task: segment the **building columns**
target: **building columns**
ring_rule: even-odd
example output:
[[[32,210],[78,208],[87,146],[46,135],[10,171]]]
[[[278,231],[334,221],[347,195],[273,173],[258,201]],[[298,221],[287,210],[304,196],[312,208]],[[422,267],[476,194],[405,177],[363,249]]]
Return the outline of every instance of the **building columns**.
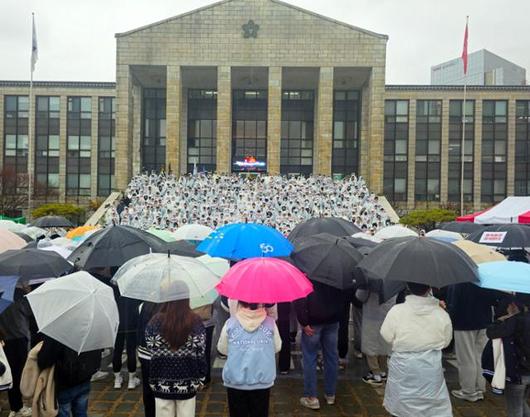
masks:
[[[180,176],[180,117],[182,105],[182,91],[181,66],[167,66],[166,83],[166,171],[173,172],[176,176]]]
[[[227,66],[221,66],[217,68],[217,145],[216,156],[216,172],[223,174],[227,174],[231,172],[231,167],[232,149],[231,145],[232,141],[232,97],[231,74],[231,67]]]
[[[371,191],[376,194],[383,194],[383,188],[384,164],[382,161],[384,160],[384,114],[385,92],[385,65],[372,68],[369,85],[369,104],[370,108],[369,119],[369,136],[360,139],[369,142],[369,175],[367,181]]]
[[[132,77],[130,71],[129,65],[123,64],[117,64],[116,89],[116,159],[117,163],[115,169],[116,186],[118,190],[126,190],[131,174],[132,132]]]
[[[333,100],[334,78],[334,67],[320,67],[318,94],[317,103],[316,136],[315,134],[317,152],[316,156],[317,162],[317,170],[316,174],[329,176],[332,175],[333,117]]]
[[[132,110],[133,114],[132,125],[132,158],[131,165],[132,175],[137,175],[142,172],[142,100],[142,86],[134,84],[131,91],[133,106]]]
[[[473,168],[474,172],[473,179],[473,202],[474,210],[481,210],[482,174],[482,123],[483,105],[483,101],[478,98],[475,102],[475,114],[474,119],[475,123],[474,140],[474,145]]]
[[[267,170],[270,175],[280,175],[281,134],[282,104],[282,67],[269,67],[268,90],[268,112],[267,141]]]
[[[416,156],[416,124],[417,100],[411,99],[409,103],[409,128],[408,151],[408,158],[407,201],[407,209],[411,210],[415,208],[415,178]]]
[[[440,155],[440,201],[441,205],[447,205],[448,201],[449,163],[449,99],[443,99],[442,104],[441,142]]]
[[[95,199],[98,195],[98,164],[99,134],[98,130],[99,122],[99,96],[92,96],[91,99],[91,134],[92,138],[91,143],[91,198]]]
[[[508,118],[507,155],[507,171],[506,192],[506,196],[513,196],[515,193],[515,163],[516,141],[516,100],[511,98],[508,102],[507,116]]]

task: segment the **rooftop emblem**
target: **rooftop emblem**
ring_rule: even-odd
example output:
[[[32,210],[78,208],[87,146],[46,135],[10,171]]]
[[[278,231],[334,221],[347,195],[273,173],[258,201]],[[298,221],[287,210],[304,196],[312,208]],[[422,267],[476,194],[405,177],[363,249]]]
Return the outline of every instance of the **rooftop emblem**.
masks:
[[[257,38],[258,36],[258,32],[260,28],[261,27],[252,20],[249,20],[246,24],[242,25],[243,33],[244,38],[248,39],[249,38]]]

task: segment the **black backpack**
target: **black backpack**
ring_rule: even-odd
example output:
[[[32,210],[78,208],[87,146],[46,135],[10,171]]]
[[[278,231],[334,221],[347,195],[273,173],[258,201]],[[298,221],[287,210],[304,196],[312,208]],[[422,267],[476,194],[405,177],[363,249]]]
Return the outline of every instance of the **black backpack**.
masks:
[[[530,372],[530,312],[526,312],[526,313],[519,317],[517,321],[514,337],[518,356],[519,358],[519,365],[522,372],[526,374]]]

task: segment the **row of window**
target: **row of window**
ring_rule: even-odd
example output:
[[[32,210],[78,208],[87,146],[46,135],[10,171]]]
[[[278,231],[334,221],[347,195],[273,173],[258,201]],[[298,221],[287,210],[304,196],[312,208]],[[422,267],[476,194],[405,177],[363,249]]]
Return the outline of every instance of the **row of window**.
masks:
[[[507,167],[508,105],[506,100],[484,100],[482,116],[482,151],[480,161],[474,161],[475,123],[475,102],[471,100],[466,102],[466,108],[464,112],[462,100],[450,100],[449,107],[448,201],[459,202],[461,197],[461,187],[463,187],[464,202],[471,202],[473,198],[474,163],[480,163],[482,176],[481,197],[482,202],[497,202],[506,197]],[[416,201],[439,201],[440,197],[442,110],[442,100],[416,100],[415,184],[414,197]],[[409,100],[387,100],[385,104],[384,155],[384,193],[391,201],[406,201],[408,193],[409,122]],[[516,101],[516,148],[515,195],[529,195],[530,188],[530,101]],[[465,162],[462,167],[462,156]],[[462,154],[462,142],[464,147]]]
[[[92,130],[92,97],[67,97],[66,192],[70,196],[89,196],[91,188]],[[35,101],[35,194],[45,197],[57,194],[59,190],[60,128],[60,97],[52,96],[36,96]],[[28,139],[29,100],[27,96],[4,96],[4,167],[15,172],[18,183],[17,188],[20,193],[26,192],[27,182],[28,150],[29,146]],[[114,188],[114,173],[115,99],[111,97],[99,97],[98,102],[98,176],[97,181],[98,195],[107,196]]]

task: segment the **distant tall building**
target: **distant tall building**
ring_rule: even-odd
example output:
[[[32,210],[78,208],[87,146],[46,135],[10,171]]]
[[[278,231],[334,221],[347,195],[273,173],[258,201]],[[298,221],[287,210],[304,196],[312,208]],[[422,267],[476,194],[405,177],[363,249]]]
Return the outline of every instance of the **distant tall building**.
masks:
[[[468,66],[467,85],[474,85],[503,86],[526,85],[526,69],[523,68],[507,60],[484,49],[472,53],[468,55]],[[431,85],[464,85],[463,63],[461,57],[436,65],[431,67]]]

